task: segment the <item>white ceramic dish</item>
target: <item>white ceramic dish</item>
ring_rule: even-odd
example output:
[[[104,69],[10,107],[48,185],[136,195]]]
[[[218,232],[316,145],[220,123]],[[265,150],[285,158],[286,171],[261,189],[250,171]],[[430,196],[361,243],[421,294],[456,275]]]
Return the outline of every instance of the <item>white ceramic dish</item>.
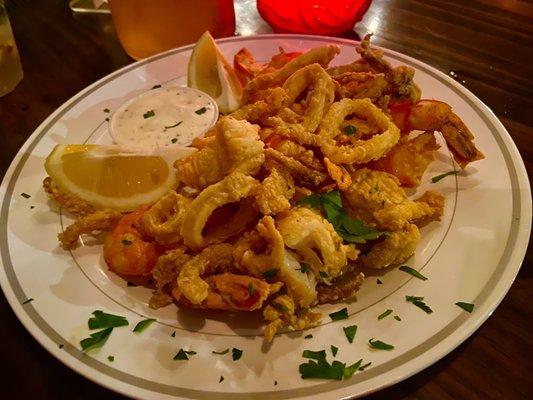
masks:
[[[66,365],[99,384],[133,397],[149,399],[180,398],[209,399],[235,399],[342,398],[362,395],[405,379],[441,358],[470,336],[489,316],[506,294],[518,271],[527,247],[531,222],[531,199],[528,179],[518,151],[505,129],[490,110],[470,92],[437,70],[407,56],[385,50],[386,57],[395,65],[406,64],[416,69],[416,78],[425,98],[435,98],[449,103],[476,135],[476,143],[487,158],[468,167],[466,171],[431,185],[430,178],[454,167],[444,143],[418,191],[434,188],[447,195],[445,218],[422,228],[423,237],[410,264],[430,279],[422,281],[395,269],[379,276],[383,284],[377,285],[375,276],[369,276],[358,296],[358,301],[347,305],[350,315],[348,320],[332,323],[327,315],[345,305],[325,306],[323,324],[311,331],[279,335],[271,346],[264,346],[257,319],[229,318],[215,314],[204,314],[171,306],[154,312],[146,306],[151,291],[142,287],[128,287],[123,280],[107,270],[101,254],[101,246],[92,239],[71,253],[59,249],[56,235],[68,221],[47,199],[41,188],[44,158],[57,143],[110,143],[104,109],[114,110],[127,100],[157,84],[184,84],[188,58],[193,46],[186,46],[130,65],[102,79],[78,94],[50,116],[31,136],[17,155],[3,180],[0,241],[2,262],[0,284],[14,312],[39,343]],[[335,63],[344,63],[354,58],[353,41],[331,38],[291,35],[266,35],[257,37],[233,38],[218,41],[221,50],[228,58],[245,46],[260,60],[268,60],[281,44],[287,51],[303,50],[326,43],[337,43],[342,50]],[[331,344],[339,348],[337,359],[351,364],[360,358],[372,362],[372,366],[344,381],[301,380],[298,371],[303,349],[329,349]],[[115,329],[105,346],[98,353],[87,355],[80,351],[79,340],[88,336],[87,319],[97,309],[127,317],[131,327]],[[427,314],[404,300],[405,295],[423,296],[435,312]],[[131,333],[132,325],[146,317],[157,318],[157,322],[141,334]],[[211,351],[234,347],[244,350],[241,360],[233,361],[230,355],[213,355]],[[395,345],[392,351],[370,350],[367,341],[376,338]],[[353,345],[347,342],[341,327],[354,324],[359,326]],[[176,361],[172,358],[180,348],[198,351],[189,361]],[[475,303],[474,312],[470,315],[453,304],[459,301]],[[378,321],[377,316],[390,307],[403,321],[389,317]],[[114,363],[107,360],[108,355],[114,355]],[[303,338],[312,332],[312,340]]]

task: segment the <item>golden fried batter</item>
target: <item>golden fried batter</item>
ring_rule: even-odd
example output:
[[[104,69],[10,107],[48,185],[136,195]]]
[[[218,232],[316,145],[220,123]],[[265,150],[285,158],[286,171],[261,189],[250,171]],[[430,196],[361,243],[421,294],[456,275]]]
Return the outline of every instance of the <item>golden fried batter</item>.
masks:
[[[256,203],[260,212],[265,215],[273,215],[288,210],[291,206],[289,201],[295,193],[294,181],[290,175],[284,175],[276,169],[273,169],[267,177],[263,181],[260,188],[255,196]]]
[[[46,177],[43,182],[43,187],[48,196],[60,205],[60,206],[76,216],[85,216],[95,212],[96,208],[83,200],[77,196],[68,194],[61,190],[53,181],[51,177]]]
[[[92,233],[96,231],[111,231],[123,215],[120,212],[112,210],[101,210],[79,218],[73,223],[66,228],[63,232],[58,234],[58,238],[64,249],[69,249],[74,248],[80,235]]]

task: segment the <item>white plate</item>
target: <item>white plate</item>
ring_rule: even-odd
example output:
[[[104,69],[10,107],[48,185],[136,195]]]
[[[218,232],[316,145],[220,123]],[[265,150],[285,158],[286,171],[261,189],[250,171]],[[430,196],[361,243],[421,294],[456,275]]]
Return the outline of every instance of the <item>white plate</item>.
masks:
[[[382,285],[377,285],[375,276],[368,277],[355,302],[347,305],[350,315],[348,320],[331,322],[327,314],[345,306],[324,306],[324,324],[310,331],[279,335],[271,347],[264,346],[260,331],[260,319],[237,317],[226,320],[222,314],[203,314],[170,306],[155,312],[146,306],[151,291],[142,287],[127,287],[124,281],[108,271],[101,255],[101,246],[89,243],[71,253],[59,249],[56,235],[67,221],[48,201],[40,185],[45,175],[43,160],[57,143],[109,143],[105,109],[116,110],[124,101],[157,84],[184,83],[190,45],[130,65],[102,79],[75,96],[49,117],[24,144],[8,171],[1,186],[2,202],[0,243],[3,268],[0,273],[0,284],[14,312],[39,343],[62,362],[93,381],[124,394],[145,399],[180,398],[211,399],[236,399],[339,398],[362,395],[405,379],[436,361],[456,347],[480,326],[501,301],[515,278],[526,250],[531,226],[531,200],[528,179],[517,149],[506,131],[491,111],[470,92],[437,70],[406,56],[385,49],[386,56],[394,65],[403,64],[413,66],[424,98],[435,98],[449,103],[476,135],[476,143],[487,158],[468,167],[466,171],[431,185],[429,178],[455,167],[443,142],[436,162],[431,165],[418,192],[431,188],[446,194],[447,202],[444,219],[422,228],[423,237],[409,265],[422,271],[429,279],[424,282],[396,269],[381,276]],[[222,52],[229,58],[242,47],[246,47],[260,60],[268,60],[281,44],[287,51],[304,50],[326,43],[336,43],[343,49],[334,64],[346,63],[354,58],[353,42],[340,39],[292,35],[264,35],[259,37],[231,38],[218,41]],[[298,371],[303,349],[327,349],[330,358],[330,344],[339,347],[337,359],[351,364],[361,358],[372,363],[371,367],[343,381],[301,380]],[[105,346],[98,353],[87,355],[80,351],[79,340],[88,336],[87,319],[95,309],[126,316],[131,327],[115,329]],[[405,295],[423,296],[434,312],[429,315],[404,300]],[[140,334],[131,333],[132,326],[143,317],[154,317],[159,321]],[[370,350],[367,341],[375,337],[396,346],[392,351]],[[241,360],[233,361],[230,354],[212,356],[211,351],[235,347],[244,350]],[[358,324],[357,336],[353,344],[347,342],[341,327]],[[173,361],[179,347],[199,353],[187,361]],[[470,315],[453,304],[459,301],[475,303],[475,311]],[[389,307],[395,314],[379,321],[376,317]],[[107,360],[108,354],[115,357],[112,363]],[[24,192],[32,196],[28,199],[20,195]],[[22,304],[29,297],[35,301]],[[313,339],[303,338],[311,332]],[[392,318],[396,313],[403,321]]]

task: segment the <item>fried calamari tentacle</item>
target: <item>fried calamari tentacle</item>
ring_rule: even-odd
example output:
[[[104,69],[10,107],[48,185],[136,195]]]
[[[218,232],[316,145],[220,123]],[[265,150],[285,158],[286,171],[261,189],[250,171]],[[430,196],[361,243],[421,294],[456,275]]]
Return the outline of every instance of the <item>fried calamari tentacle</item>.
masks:
[[[156,288],[149,301],[150,308],[157,309],[172,303],[172,298],[168,293],[175,284],[176,279],[183,265],[193,257],[185,252],[187,252],[186,246],[183,246],[178,248],[167,251],[164,255],[159,256],[152,271],[152,276],[155,280]]]
[[[320,145],[323,154],[336,164],[343,164],[364,163],[378,159],[388,152],[398,141],[400,137],[399,130],[386,115],[367,99],[360,99],[354,100],[348,99],[344,99],[333,104],[330,108],[319,129],[319,136],[322,138],[329,138]],[[377,134],[367,140],[358,142],[357,144],[340,146],[335,142],[334,138],[341,134],[340,128],[346,117],[351,114],[355,114],[357,117],[362,118],[376,125],[382,133]]]
[[[335,91],[339,99],[346,98],[359,99],[368,98],[372,100],[375,100],[381,97],[386,91],[389,86],[384,74],[378,74],[366,72],[354,73],[356,72],[349,72],[335,76],[334,75],[335,87]]]
[[[346,169],[333,163],[325,156],[324,161],[327,171],[329,175],[335,182],[340,190],[347,190],[350,186],[352,184],[352,180],[350,175]]]
[[[149,237],[154,238],[159,244],[170,244],[180,242],[182,239],[180,232],[181,225],[187,206],[191,203],[192,199],[183,196],[178,194],[174,191],[170,191],[169,193],[162,197],[144,213],[139,222],[139,229]]]
[[[273,169],[267,177],[263,181],[260,188],[255,196],[256,203],[260,212],[265,215],[270,215],[279,213],[288,210],[291,206],[289,201],[293,196],[295,192],[294,181],[290,175],[284,175],[276,169]]]
[[[274,161],[274,165],[279,167],[280,170],[288,172],[296,181],[306,185],[314,186],[324,182],[327,177],[325,173],[309,168],[300,162],[290,157],[288,157],[275,149],[267,148],[264,152],[268,160]]]
[[[322,284],[317,286],[318,300],[319,304],[330,303],[335,303],[352,299],[360,288],[363,282],[365,277],[363,273],[349,273],[337,279],[333,285],[329,285]]]
[[[233,172],[239,172],[245,174],[253,175],[258,172],[265,159],[263,152],[264,143],[259,138],[258,132],[259,128],[245,121],[240,121],[230,117],[219,119],[215,140],[209,143],[201,150],[188,157],[177,160],[174,164],[179,179],[187,185],[198,189],[202,189],[222,179]]]
[[[94,213],[96,210],[96,208],[88,203],[77,196],[66,193],[59,188],[53,181],[51,177],[46,177],[43,182],[43,187],[48,196],[60,205],[60,206],[76,216],[85,216]]]
[[[329,282],[333,279],[347,271],[349,260],[355,260],[359,252],[355,248],[354,244],[346,245],[330,223],[318,213],[306,207],[295,207],[276,218],[277,227],[287,247],[296,252],[302,261],[311,267],[317,280]]]
[[[404,262],[412,256],[420,239],[420,233],[416,225],[410,224],[400,230],[392,232],[380,242],[373,245],[369,252],[359,258],[362,265],[367,268],[378,269],[400,264]]]
[[[340,52],[338,46],[331,45],[314,48],[303,54],[295,58],[294,58],[279,69],[268,73],[259,75],[247,83],[243,92],[243,103],[246,104],[252,96],[254,92],[271,87],[280,85],[290,76],[301,68],[311,64],[317,63],[325,68],[334,57],[334,56]]]
[[[234,172],[219,182],[211,185],[202,191],[190,204],[184,213],[180,231],[185,245],[194,250],[199,250],[212,243],[222,242],[229,237],[242,231],[246,226],[255,216],[255,211],[244,202],[242,202],[240,211],[246,211],[246,213],[237,212],[227,224],[227,226],[204,235],[203,231],[211,214],[218,208],[226,204],[233,203],[252,195],[258,188],[259,182],[250,176],[245,175],[239,172]]]
[[[279,134],[271,133],[265,140],[265,145],[269,148],[277,150],[286,156],[293,158],[312,169],[321,171],[323,167],[320,161],[315,156],[313,150],[306,148],[300,144],[288,139]]]
[[[90,234],[96,231],[111,231],[122,217],[122,213],[112,210],[101,210],[79,218],[73,223],[66,228],[63,232],[58,234],[58,238],[64,249],[72,249],[76,244],[80,235],[85,234]]]

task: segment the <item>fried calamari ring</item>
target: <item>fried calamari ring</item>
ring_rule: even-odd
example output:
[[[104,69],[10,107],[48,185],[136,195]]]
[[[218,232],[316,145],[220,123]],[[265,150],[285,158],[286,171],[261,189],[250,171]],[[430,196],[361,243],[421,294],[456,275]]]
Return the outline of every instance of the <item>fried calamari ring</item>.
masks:
[[[244,104],[248,103],[254,92],[281,84],[294,73],[303,67],[312,64],[317,63],[325,68],[329,63],[340,51],[338,47],[339,46],[329,45],[314,48],[303,54],[293,59],[287,63],[281,68],[269,73],[259,75],[247,83],[244,89],[242,100]]]
[[[258,188],[259,182],[251,177],[239,172],[234,172],[219,182],[211,185],[202,191],[190,204],[187,208],[183,218],[180,231],[185,245],[190,248],[197,251],[212,243],[220,242],[237,233],[243,230],[250,221],[250,216],[253,212],[252,218],[255,217],[255,211],[249,211],[251,207],[245,202],[241,204],[241,211],[247,211],[245,216],[238,212],[226,226],[205,236],[203,232],[210,215],[218,208],[229,203],[233,203],[252,195]]]
[[[325,156],[329,158],[334,164],[343,164],[364,163],[378,159],[388,152],[398,141],[400,137],[400,131],[392,121],[380,110],[367,99],[344,99],[333,104],[330,108],[319,129],[319,136],[322,138],[329,138],[329,140],[324,140],[320,147]],[[383,132],[373,136],[369,139],[354,145],[348,145],[338,146],[334,139],[337,135],[341,134],[340,128],[345,118],[351,114],[355,114],[358,117],[365,119],[376,125]]]
[[[171,190],[169,193],[159,199],[149,210],[144,213],[139,222],[139,229],[149,237],[154,238],[159,244],[168,244],[177,243],[182,240],[180,229],[187,206],[191,203],[192,199],[183,196]]]
[[[172,291],[172,294],[178,301],[182,294],[187,300],[193,304],[199,305],[207,298],[209,290],[209,285],[201,276],[205,274],[210,275],[216,272],[224,272],[231,268],[233,264],[233,247],[231,244],[223,243],[209,246],[205,248],[202,252],[195,256],[184,264],[179,273],[176,281],[177,285]]]

